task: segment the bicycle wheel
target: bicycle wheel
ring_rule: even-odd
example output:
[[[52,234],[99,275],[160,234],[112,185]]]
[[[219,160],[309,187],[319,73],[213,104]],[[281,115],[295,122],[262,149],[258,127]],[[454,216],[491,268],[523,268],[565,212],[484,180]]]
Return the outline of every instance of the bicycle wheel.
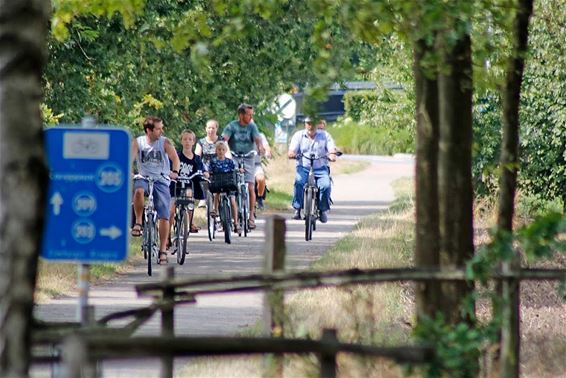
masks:
[[[148,239],[148,235],[147,228],[143,228],[142,233],[142,243],[141,247],[144,258],[145,259],[147,260],[148,256],[150,253],[150,245]],[[147,222],[145,218],[145,210],[144,208],[143,218],[142,216],[144,226],[147,227]]]
[[[247,237],[250,230],[249,231],[248,216],[248,211],[247,206],[244,206],[242,213],[242,218],[243,228],[241,228],[241,230],[243,229],[244,237]]]
[[[171,245],[171,254],[177,254],[180,249],[180,242],[181,244],[180,237],[181,222],[180,215],[180,208],[176,206],[174,218],[172,226],[172,230],[170,235]]]
[[[314,198],[313,202],[312,200],[313,205],[312,212],[311,210],[312,218],[312,227],[313,231],[316,231],[316,222],[319,217],[318,200],[318,191],[315,191],[313,196]]]
[[[231,216],[230,205],[227,197],[224,197],[222,200],[221,210],[223,214],[222,219],[223,224],[225,241],[227,244],[231,244]]]
[[[188,213],[184,207],[180,211],[180,215],[178,235],[177,261],[179,265],[183,265],[185,261],[186,254],[188,253],[188,245],[190,217]]]
[[[207,215],[207,225],[208,235],[209,241],[212,241],[215,237],[216,225],[216,221],[215,217],[212,217],[211,213],[212,205],[213,207],[212,200],[212,195],[209,191],[207,194],[207,211],[206,209]]]
[[[156,236],[154,231],[154,221],[153,216],[151,213],[148,217],[145,230],[147,234],[147,263],[148,275],[152,277],[152,260],[154,253],[154,245]]]
[[[313,225],[312,220],[313,215],[312,212],[313,200],[312,193],[312,189],[306,188],[304,195],[304,202],[303,206],[305,211],[305,240],[309,242],[312,238],[312,230],[313,232],[312,225]]]
[[[249,217],[249,197],[246,190],[243,196],[242,201],[242,220],[244,236],[246,238],[250,230],[248,221]]]

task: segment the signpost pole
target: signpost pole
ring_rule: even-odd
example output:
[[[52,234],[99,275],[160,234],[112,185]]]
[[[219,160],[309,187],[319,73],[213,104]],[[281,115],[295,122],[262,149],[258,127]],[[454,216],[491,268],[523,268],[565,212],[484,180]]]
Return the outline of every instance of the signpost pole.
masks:
[[[84,264],[78,263],[78,284],[79,292],[78,315],[78,321],[84,326],[88,325],[88,311],[89,286],[90,278],[90,264]]]
[[[89,321],[88,306],[89,291],[90,275],[90,265],[85,263],[78,263],[78,284],[79,292],[78,315],[78,320],[83,326],[87,326]],[[92,127],[96,127],[96,119],[91,116],[87,115],[81,119],[81,127],[85,128]]]

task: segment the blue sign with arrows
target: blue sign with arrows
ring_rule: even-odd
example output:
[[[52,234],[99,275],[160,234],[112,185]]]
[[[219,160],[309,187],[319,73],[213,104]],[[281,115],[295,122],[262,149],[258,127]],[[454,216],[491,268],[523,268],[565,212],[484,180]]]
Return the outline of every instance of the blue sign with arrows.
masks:
[[[45,140],[50,176],[43,241],[42,257],[51,260],[63,260],[77,262],[116,262],[124,260],[127,256],[131,199],[131,182],[130,178],[131,158],[131,135],[126,129],[108,128],[56,127],[45,130]]]

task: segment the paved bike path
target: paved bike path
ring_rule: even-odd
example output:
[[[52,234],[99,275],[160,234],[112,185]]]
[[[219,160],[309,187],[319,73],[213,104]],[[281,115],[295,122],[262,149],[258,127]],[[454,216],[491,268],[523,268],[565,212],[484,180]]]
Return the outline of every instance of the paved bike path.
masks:
[[[286,261],[288,270],[302,270],[321,257],[324,252],[350,231],[360,219],[387,207],[395,196],[390,185],[396,178],[413,175],[413,159],[406,157],[393,158],[389,157],[369,157],[364,160],[375,161],[362,172],[334,176],[334,185],[332,195],[334,201],[328,224],[318,224],[312,241],[304,242],[304,222],[291,219],[291,211],[282,215],[287,219],[287,256]],[[236,293],[227,295],[197,296],[197,304],[176,307],[175,318],[175,331],[177,335],[233,335],[254,324],[260,319],[262,311],[262,295],[254,293]],[[223,233],[212,242],[208,241],[205,228],[197,234],[191,234],[190,252],[183,266],[176,266],[175,273],[177,277],[186,278],[208,274],[225,273],[253,273],[261,271],[263,264],[263,241],[264,217],[260,216],[257,221],[258,228],[245,238],[233,234],[232,245],[223,243]],[[143,306],[150,303],[149,299],[136,297],[134,285],[158,280],[163,268],[156,265],[153,277],[147,277],[147,266],[141,263],[130,272],[117,275],[115,279],[91,288],[88,302],[96,307],[96,319],[112,312]],[[35,317],[53,321],[71,321],[76,319],[77,295],[73,294],[36,306]],[[148,362],[141,363],[112,362],[105,364],[104,377],[156,377],[159,364]],[[156,315],[143,326],[135,335],[158,335],[160,331],[160,316]],[[31,377],[49,376],[44,369],[35,369]],[[177,263],[170,257],[170,265]]]

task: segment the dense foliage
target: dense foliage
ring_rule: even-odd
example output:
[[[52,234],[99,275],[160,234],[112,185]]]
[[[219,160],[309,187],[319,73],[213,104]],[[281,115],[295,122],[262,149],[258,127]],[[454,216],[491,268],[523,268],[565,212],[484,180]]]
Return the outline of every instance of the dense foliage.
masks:
[[[304,84],[313,81],[317,56],[311,36],[316,23],[313,18],[309,18],[302,2],[290,2],[281,11],[277,23],[269,22],[259,15],[240,9],[239,23],[233,23],[234,14],[238,9],[221,9],[219,4],[202,1],[169,1],[147,2],[143,13],[127,28],[118,14],[108,18],[81,16],[59,33],[68,38],[60,40],[53,35],[49,41],[50,61],[45,74],[45,88],[46,116],[53,115],[63,123],[78,122],[85,113],[96,115],[99,122],[137,127],[142,117],[150,113],[161,116],[169,127],[168,135],[175,135],[188,126],[202,135],[205,119],[217,117],[221,125],[234,118],[237,105],[244,101],[254,104],[260,111],[256,118],[262,123],[261,110],[269,108],[271,99],[294,83]],[[332,59],[338,67],[348,68],[354,47],[339,28],[335,28],[331,37]],[[337,79],[339,74],[337,69],[332,79]]]
[[[415,149],[415,136],[416,124],[414,115],[415,101],[410,48],[392,34],[377,42],[378,49],[371,58],[373,62],[373,68],[363,76],[373,81],[376,85],[376,90],[356,91],[349,92],[344,95],[345,116],[338,121],[330,131],[341,148],[347,153],[376,154],[413,153]]]
[[[566,191],[566,60],[562,41],[566,40],[566,30],[563,26],[566,22],[566,4],[553,0],[537,2],[532,22],[530,38],[530,53],[527,58],[521,101],[520,117],[521,127],[521,138],[520,142],[521,162],[519,173],[519,185],[524,192],[536,195],[547,200],[563,197]],[[497,191],[498,163],[500,144],[500,98],[495,90],[485,89],[478,95],[475,108],[474,131],[475,145],[474,172],[477,194],[488,194]]]

